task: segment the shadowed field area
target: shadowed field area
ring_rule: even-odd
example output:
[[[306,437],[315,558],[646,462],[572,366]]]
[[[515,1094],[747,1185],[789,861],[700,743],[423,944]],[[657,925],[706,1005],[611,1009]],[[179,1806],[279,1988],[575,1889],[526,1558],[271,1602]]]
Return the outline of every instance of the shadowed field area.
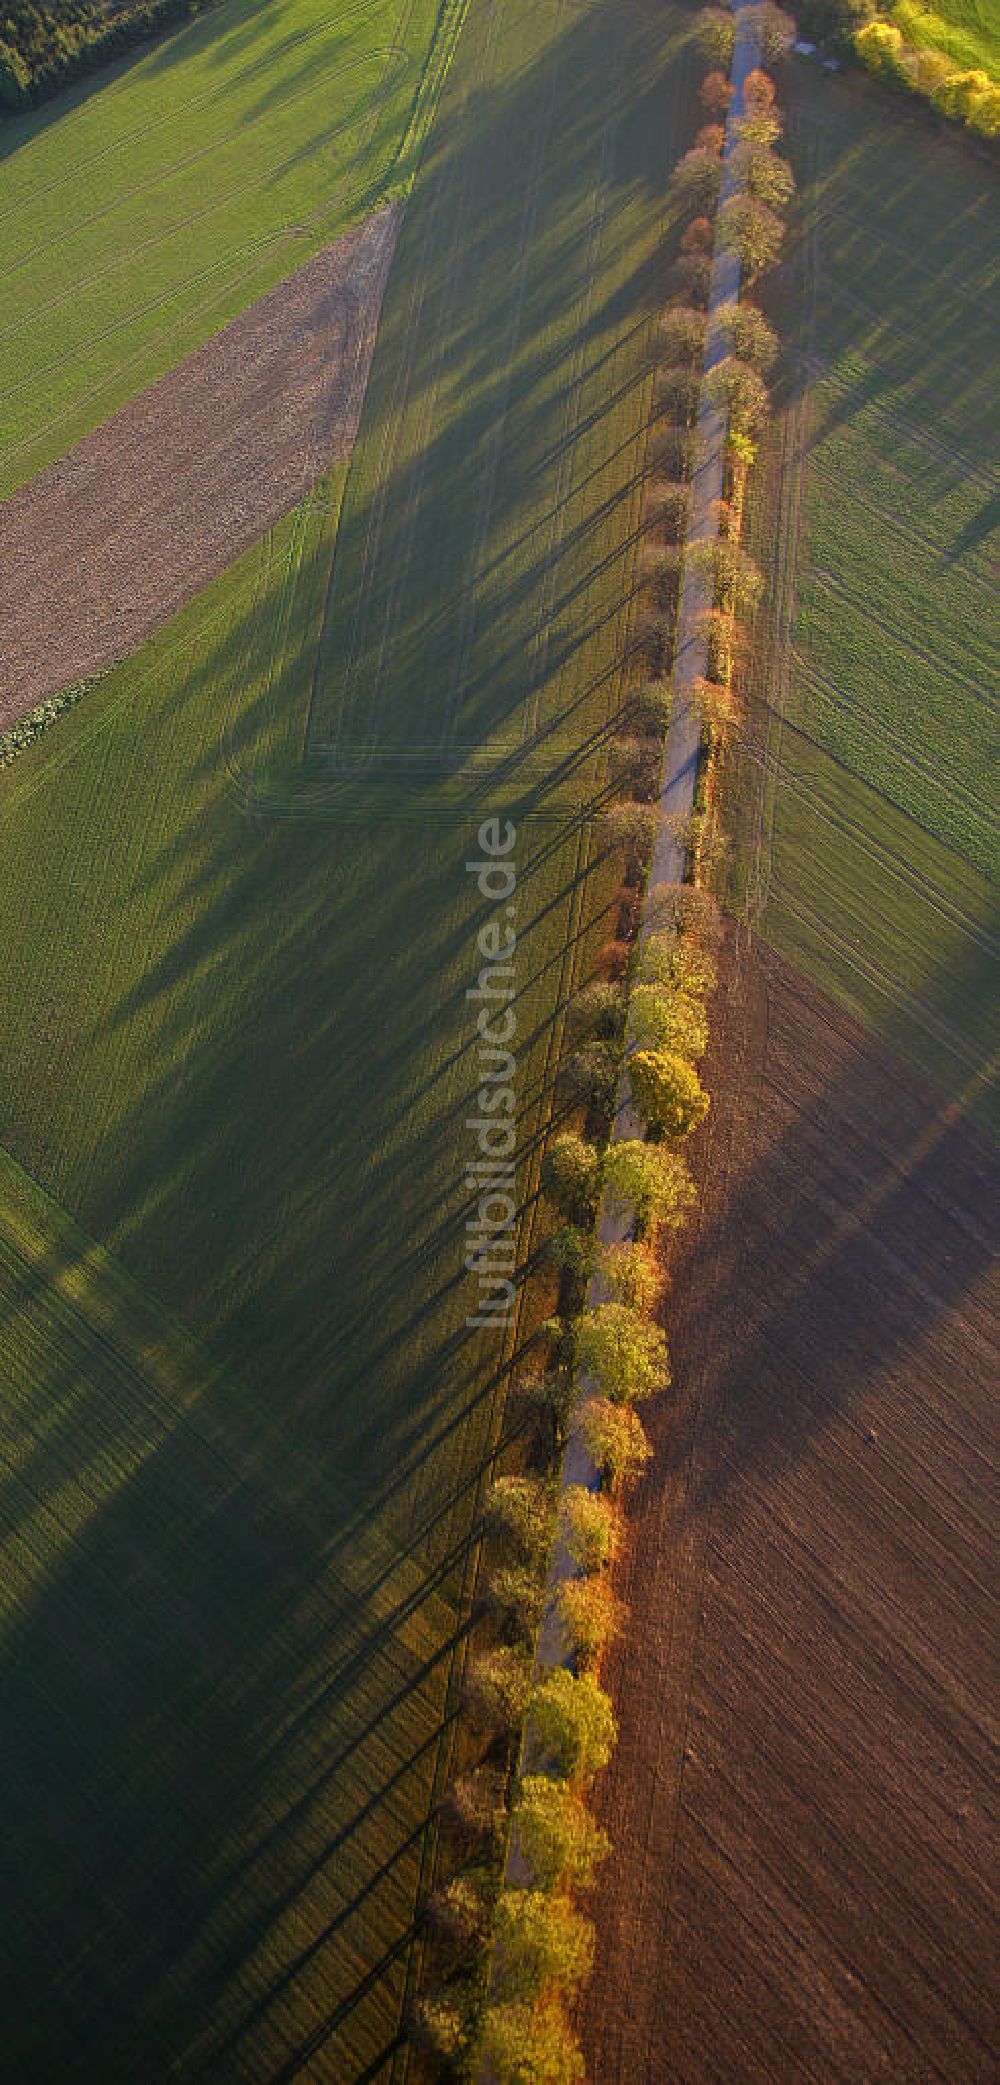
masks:
[[[396,257],[353,469],[339,471],[0,776],[0,1127],[13,1213],[0,1235],[2,1478],[15,1522],[2,1583],[9,1680],[0,1771],[15,1795],[0,1922],[5,2056],[19,2078],[351,2080],[392,2074],[464,1643],[479,1493],[497,1435],[501,1373],[515,1339],[467,1329],[465,1135],[479,1086],[474,1006],[483,904],[467,868],[485,814],[517,819],[519,1261],[528,1258],[539,1150],[568,993],[607,934],[612,879],[586,815],[605,790],[601,738],[618,702],[637,538],[664,183],[686,79],[685,20],[659,4],[474,8]],[[332,757],[346,691],[360,762]],[[490,388],[498,341],[514,372],[508,392]],[[447,646],[472,663],[442,680]]]

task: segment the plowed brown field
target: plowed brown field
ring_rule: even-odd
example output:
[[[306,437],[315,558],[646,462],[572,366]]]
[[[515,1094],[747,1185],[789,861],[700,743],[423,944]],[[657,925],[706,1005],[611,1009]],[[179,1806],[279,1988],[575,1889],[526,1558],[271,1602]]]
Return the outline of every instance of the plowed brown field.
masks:
[[[598,1963],[584,2013],[589,2078],[610,2082],[946,2080],[954,2085],[993,2078],[989,1686],[995,1670],[988,1581],[995,1464],[989,1283],[998,1165],[954,1111],[774,954],[745,940],[729,946],[707,1082],[716,1099],[700,1155],[705,1185],[699,1226],[686,1241],[671,1295],[675,1387],[649,1415],[657,1455],[633,1511],[621,1589],[631,1605],[628,1631],[609,1663],[622,1734],[601,1801],[615,1848],[600,1885]]]
[[[126,655],[299,501],[329,463],[348,455],[354,439],[397,225],[396,211],[386,208],[330,246],[0,506],[0,730],[56,690]]]

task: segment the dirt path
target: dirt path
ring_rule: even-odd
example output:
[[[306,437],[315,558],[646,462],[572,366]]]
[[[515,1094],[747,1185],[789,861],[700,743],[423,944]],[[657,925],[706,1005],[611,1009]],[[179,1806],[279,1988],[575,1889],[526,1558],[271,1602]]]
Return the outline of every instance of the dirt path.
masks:
[[[0,730],[54,691],[125,656],[298,501],[330,462],[349,454],[355,434],[399,217],[386,208],[321,253],[0,507]]]
[[[705,1181],[697,1225],[683,1240],[670,1306],[674,1389],[647,1411],[656,1457],[637,1497],[620,1589],[630,1605],[630,1627],[609,1662],[622,1733],[601,1800],[614,1848],[598,1896],[599,1959],[583,2015],[589,2074],[594,2080],[705,2081],[976,2080],[991,2078],[991,1797],[989,1529],[996,1470],[991,1299],[997,1159],[928,1088],[780,959],[746,940],[729,945],[707,1078],[716,1100],[699,1155]]]

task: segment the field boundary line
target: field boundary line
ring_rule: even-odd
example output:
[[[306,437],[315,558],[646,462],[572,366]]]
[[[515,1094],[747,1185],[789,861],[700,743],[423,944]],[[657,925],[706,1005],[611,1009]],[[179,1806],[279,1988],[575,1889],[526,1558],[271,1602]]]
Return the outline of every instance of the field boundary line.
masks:
[[[779,878],[775,888],[780,894],[775,901],[787,916],[810,928],[823,944],[830,944],[841,958],[844,966],[881,994],[895,1009],[908,1015],[915,1025],[974,1073],[989,1077],[989,1067],[984,1071],[981,1051],[971,1049],[960,1032],[934,1014],[924,1001],[898,978],[892,979],[889,972],[874,965],[861,956],[856,945],[837,932],[798,894],[791,898]]]
[[[911,890],[987,954],[1000,958],[1000,939],[981,928],[973,915],[949,900],[945,893],[905,862],[902,856],[863,829],[854,819],[835,811],[820,791],[812,789],[801,773],[786,759],[768,764],[766,755],[748,747],[746,756],[762,767],[791,794],[808,805],[812,813],[858,846],[859,850]],[[845,765],[789,722],[785,724],[788,731],[801,737],[835,767]],[[908,811],[901,811],[898,805],[883,797],[891,809],[925,833],[927,829]],[[853,769],[846,770],[872,794],[882,795],[866,778],[855,775]],[[930,837],[945,851],[954,855],[955,850],[932,833]],[[961,856],[956,856],[978,876],[983,874]]]

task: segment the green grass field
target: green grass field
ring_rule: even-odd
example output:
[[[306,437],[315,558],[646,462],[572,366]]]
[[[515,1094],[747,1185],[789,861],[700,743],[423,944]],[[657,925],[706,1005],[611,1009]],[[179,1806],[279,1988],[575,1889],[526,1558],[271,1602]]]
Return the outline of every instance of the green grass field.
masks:
[[[905,114],[872,113],[849,88],[802,80],[793,148],[802,196],[799,238],[780,289],[778,315],[787,344],[779,495],[757,515],[761,547],[773,571],[767,668],[770,861],[756,901],[766,933],[952,1095],[975,1089],[978,1119],[996,1120],[977,1083],[992,1048],[991,971],[996,956],[996,691],[1000,661],[992,593],[996,566],[998,408],[992,367],[998,280],[994,175],[956,141],[933,145]]]
[[[508,1341],[465,1326],[476,1292],[463,1270],[467,1122],[478,1086],[473,1008],[484,906],[467,871],[481,817],[513,807],[518,821],[518,1156],[523,1254],[566,997],[608,931],[609,880],[580,811],[604,785],[599,735],[618,702],[634,561],[665,178],[687,124],[686,19],[663,7],[525,0],[472,11],[399,246],[355,463],[269,536],[0,776],[0,1118],[5,1216],[0,1227],[0,1475],[10,1507],[2,1590],[10,1691],[1,1756],[12,1819],[0,1858],[5,2063],[19,2080],[351,2080],[390,2075],[414,1943],[413,1922],[463,1647],[477,1502],[496,1435]]]
[[[993,0],[938,0],[936,5],[924,4],[924,0],[896,0],[891,14],[909,43],[918,48],[933,48],[955,59],[957,65],[965,69],[984,69],[995,79],[1000,79],[1000,16]]]
[[[120,66],[106,84],[79,86],[34,114],[3,123],[0,144],[0,498],[167,370],[374,205],[387,184],[410,171],[399,155],[441,11],[441,0],[338,0],[227,0],[144,55]],[[451,0],[440,16],[446,30],[458,10]]]

